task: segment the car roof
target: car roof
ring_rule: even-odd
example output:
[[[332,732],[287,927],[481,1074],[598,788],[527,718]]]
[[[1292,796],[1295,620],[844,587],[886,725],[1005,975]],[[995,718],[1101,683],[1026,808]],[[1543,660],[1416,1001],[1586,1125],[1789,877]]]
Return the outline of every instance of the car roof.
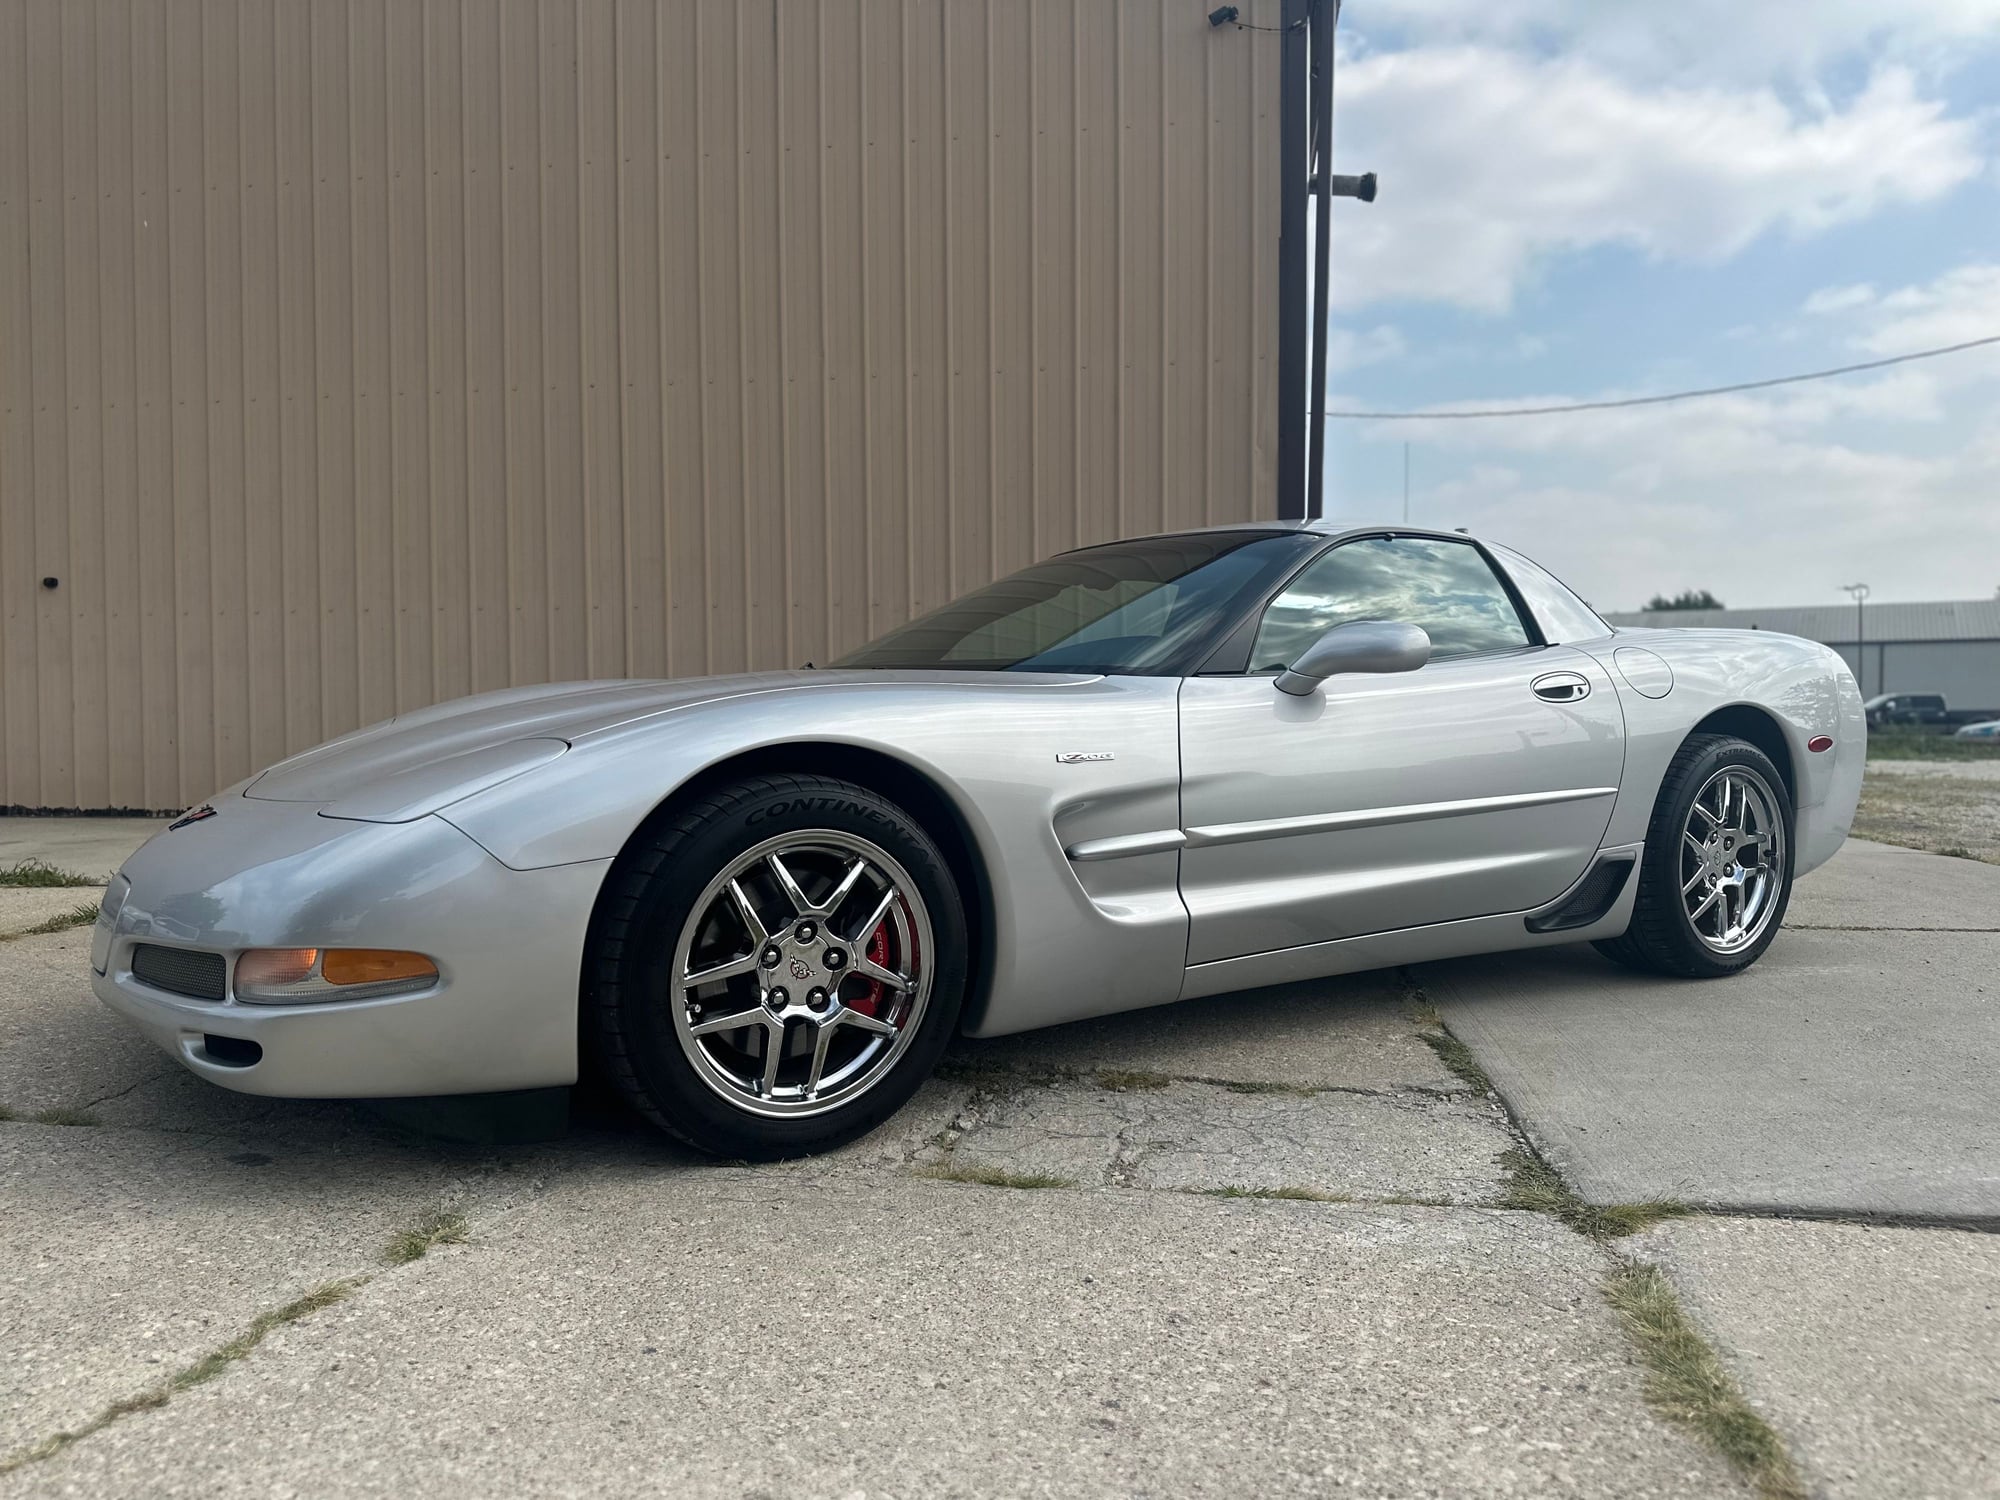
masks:
[[[1472,535],[1467,528],[1437,529],[1390,521],[1368,522],[1342,518],[1312,518],[1301,520],[1251,520],[1116,539],[1071,550],[1086,551],[1098,546],[1113,546],[1136,541],[1165,540],[1177,537],[1235,533],[1289,534],[1300,533],[1327,538],[1378,535],[1388,532],[1396,535],[1459,539]]]

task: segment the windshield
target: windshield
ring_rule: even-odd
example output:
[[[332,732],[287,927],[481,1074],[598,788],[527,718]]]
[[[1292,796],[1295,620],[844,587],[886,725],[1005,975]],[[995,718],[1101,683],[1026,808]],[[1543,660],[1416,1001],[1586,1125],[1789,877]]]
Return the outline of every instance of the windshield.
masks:
[[[931,668],[1174,676],[1187,671],[1219,634],[1318,539],[1299,533],[1221,532],[1150,538],[1061,555],[999,580],[885,635],[834,664],[846,668]]]

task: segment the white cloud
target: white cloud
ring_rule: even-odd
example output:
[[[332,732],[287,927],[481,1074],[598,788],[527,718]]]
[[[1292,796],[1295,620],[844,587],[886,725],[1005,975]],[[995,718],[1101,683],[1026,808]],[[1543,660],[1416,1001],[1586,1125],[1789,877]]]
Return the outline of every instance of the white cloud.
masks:
[[[1451,457],[1464,477],[1420,489],[1416,518],[1430,524],[1470,525],[1539,557],[1603,609],[1632,608],[1654,591],[1708,587],[1732,604],[1750,606],[1824,602],[1838,597],[1837,583],[1866,576],[1880,599],[1988,598],[2000,584],[2000,349],[1903,366],[1877,374],[1666,405],[1525,419],[1378,424],[1362,436]],[[2000,332],[2000,265],[1974,262],[1910,287],[1826,287],[1804,299],[1810,317],[1838,324],[1855,349],[1888,354]],[[1517,398],[1500,404],[1548,404],[1622,394],[1604,391]]]
[[[2000,36],[2000,2],[1985,0],[1813,0],[1808,4],[1758,0],[1680,0],[1672,6],[1617,0],[1400,0],[1395,6],[1355,7],[1342,24],[1357,40],[1388,33],[1563,51],[1642,78],[1764,78],[1788,74],[1807,80],[1830,61],[1860,54],[1947,69],[1974,47]]]
[[[1944,346],[2000,334],[2000,263],[1960,265],[1922,286],[1907,286],[1880,296],[1869,286],[1822,289],[1806,299],[1803,310],[1810,315],[1840,315],[1853,326],[1852,340],[1859,348],[1885,356]]]
[[[1876,293],[1873,285],[1865,283],[1819,289],[1807,298],[1802,311],[1813,316],[1824,316],[1839,313],[1866,306],[1876,301]]]
[[[1335,326],[1329,328],[1328,355],[1328,368],[1330,372],[1344,371],[1388,360],[1401,358],[1407,351],[1406,343],[1400,331],[1394,326],[1384,324],[1365,329],[1353,329]]]
[[[1942,102],[1922,97],[1910,71],[1886,66],[1847,105],[1808,112],[1788,105],[1770,87],[1639,87],[1589,62],[1462,46],[1360,54],[1343,61],[1338,87],[1341,160],[1381,171],[1383,196],[1373,206],[1341,206],[1335,298],[1348,306],[1394,298],[1439,300],[1499,313],[1548,256],[1608,244],[1626,245],[1654,257],[1719,262],[1768,232],[1807,234],[1900,204],[1933,200],[1983,170],[1977,122],[1948,116]]]

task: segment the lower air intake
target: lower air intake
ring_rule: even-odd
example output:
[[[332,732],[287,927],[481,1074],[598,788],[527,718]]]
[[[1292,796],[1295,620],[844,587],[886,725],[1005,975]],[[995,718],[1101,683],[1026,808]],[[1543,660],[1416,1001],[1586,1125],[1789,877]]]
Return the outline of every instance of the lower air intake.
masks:
[[[152,987],[189,998],[208,1001],[222,1001],[226,988],[226,962],[221,954],[141,943],[134,950],[131,967],[134,977]]]

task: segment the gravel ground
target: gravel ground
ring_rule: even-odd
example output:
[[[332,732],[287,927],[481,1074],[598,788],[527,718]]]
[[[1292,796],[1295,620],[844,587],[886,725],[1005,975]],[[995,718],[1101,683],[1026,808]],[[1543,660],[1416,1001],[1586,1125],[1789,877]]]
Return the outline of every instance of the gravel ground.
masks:
[[[1953,853],[2000,864],[2000,759],[1969,761],[1890,760],[1869,762],[1853,831],[1856,837],[1939,853]]]

